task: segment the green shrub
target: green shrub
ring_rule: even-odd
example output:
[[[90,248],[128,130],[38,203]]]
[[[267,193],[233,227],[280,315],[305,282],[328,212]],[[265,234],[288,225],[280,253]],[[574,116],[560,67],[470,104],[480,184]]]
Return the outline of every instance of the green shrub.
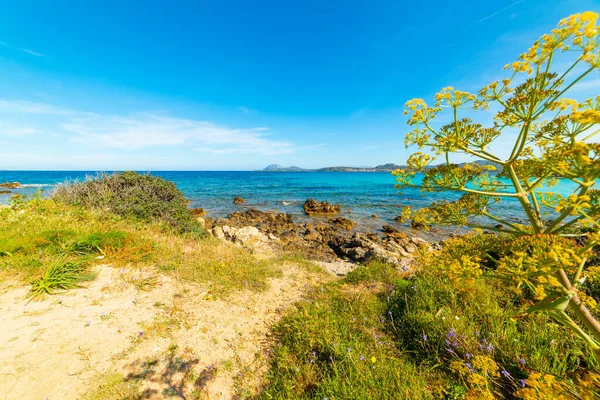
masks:
[[[148,222],[157,221],[163,222],[180,233],[202,234],[202,229],[188,208],[188,201],[174,183],[170,182],[159,177],[129,171],[110,175],[104,174],[84,181],[59,185],[51,197],[58,202],[111,212],[122,217]]]

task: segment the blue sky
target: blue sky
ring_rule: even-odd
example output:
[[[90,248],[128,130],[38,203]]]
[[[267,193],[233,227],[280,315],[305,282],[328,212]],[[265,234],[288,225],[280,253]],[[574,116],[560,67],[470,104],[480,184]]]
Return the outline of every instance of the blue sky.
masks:
[[[506,75],[501,66],[516,59],[537,37],[553,28],[562,17],[585,10],[600,11],[600,0],[482,0],[400,2],[396,1],[188,1],[34,1],[22,0],[3,3],[0,15],[0,169],[48,169],[235,170],[258,169],[272,163],[310,167],[338,165],[372,165],[404,162],[409,152],[403,147],[403,138],[408,129],[402,111],[405,101],[416,96],[429,99],[442,87],[449,85],[472,91]],[[586,81],[580,96],[600,93],[600,78],[597,73]]]

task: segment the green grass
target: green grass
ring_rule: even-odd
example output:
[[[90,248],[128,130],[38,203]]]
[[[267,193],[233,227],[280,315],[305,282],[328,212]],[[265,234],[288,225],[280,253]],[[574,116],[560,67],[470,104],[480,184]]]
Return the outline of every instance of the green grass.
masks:
[[[139,392],[139,382],[125,378],[124,376],[118,373],[108,373],[98,377],[92,382],[90,384],[90,390],[83,396],[82,400],[135,400],[144,398]]]
[[[391,267],[382,263],[373,263],[372,268],[364,267],[349,275],[347,281],[352,283],[333,283],[312,291],[307,298],[299,303],[297,311],[285,317],[274,329],[277,341],[272,350],[272,361],[264,392],[258,397],[264,399],[300,399],[305,398],[328,399],[395,399],[404,398],[417,399],[430,397],[430,380],[435,381],[435,374],[422,370],[405,358],[402,350],[397,347],[394,333],[389,331],[385,317],[388,307],[385,291],[381,284],[381,278],[388,278]],[[376,280],[379,284],[370,287]]]
[[[516,319],[521,307],[509,293],[494,281],[478,281],[468,293],[457,293],[445,277],[427,273],[405,280],[391,266],[378,261],[357,268],[342,281],[317,288],[274,328],[275,342],[272,348],[271,364],[260,399],[312,398],[345,399],[371,399],[463,398],[474,387],[456,371],[456,365],[465,365],[477,357],[494,362],[498,367],[497,376],[491,377],[487,384],[497,398],[509,396],[522,385],[519,379],[527,379],[530,373],[537,372],[553,375],[569,392],[569,396],[577,396],[576,380],[587,371],[597,371],[598,363],[583,342],[543,313]]]
[[[32,282],[32,286],[29,295],[35,297],[45,294],[53,294],[59,290],[66,290],[80,287],[79,283],[95,279],[94,274],[88,272],[84,263],[68,262],[59,259],[49,266],[40,277]]]
[[[89,278],[88,274],[96,264],[106,264],[116,267],[135,268],[140,267],[151,268],[187,281],[204,283],[210,286],[211,294],[217,296],[226,295],[232,291],[246,289],[257,291],[266,289],[270,278],[281,276],[280,259],[259,260],[246,249],[208,237],[201,238],[171,230],[165,230],[162,222],[147,222],[125,219],[108,212],[93,209],[89,210],[49,200],[36,198],[26,201],[21,199],[10,208],[0,208],[0,282],[7,280],[34,284],[34,294],[52,293],[57,289],[76,288],[82,281]]]

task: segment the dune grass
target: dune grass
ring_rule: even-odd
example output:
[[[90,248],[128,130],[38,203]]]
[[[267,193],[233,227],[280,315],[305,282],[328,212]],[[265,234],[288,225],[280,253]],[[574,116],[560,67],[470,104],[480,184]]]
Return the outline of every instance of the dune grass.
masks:
[[[170,230],[165,230],[162,223],[140,221],[97,210],[73,206],[47,199],[35,198],[27,201],[19,201],[9,208],[0,208],[0,282],[9,280],[23,283],[33,283],[32,294],[52,293],[57,290],[77,287],[83,281],[91,278],[90,274],[94,265],[105,264],[115,267],[150,267],[185,280],[208,284],[213,295],[224,295],[231,291],[240,289],[265,290],[269,278],[280,276],[281,270],[276,260],[257,260],[248,250],[207,237],[200,238]]]

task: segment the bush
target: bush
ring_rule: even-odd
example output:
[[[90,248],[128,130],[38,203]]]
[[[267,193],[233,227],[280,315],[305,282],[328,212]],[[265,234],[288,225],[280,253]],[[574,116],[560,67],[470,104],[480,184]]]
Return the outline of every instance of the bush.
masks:
[[[58,202],[111,212],[122,217],[148,222],[158,221],[166,223],[170,227],[178,232],[200,234],[202,229],[188,208],[188,201],[174,183],[155,176],[130,171],[111,174],[103,174],[85,181],[59,185],[51,197]]]

